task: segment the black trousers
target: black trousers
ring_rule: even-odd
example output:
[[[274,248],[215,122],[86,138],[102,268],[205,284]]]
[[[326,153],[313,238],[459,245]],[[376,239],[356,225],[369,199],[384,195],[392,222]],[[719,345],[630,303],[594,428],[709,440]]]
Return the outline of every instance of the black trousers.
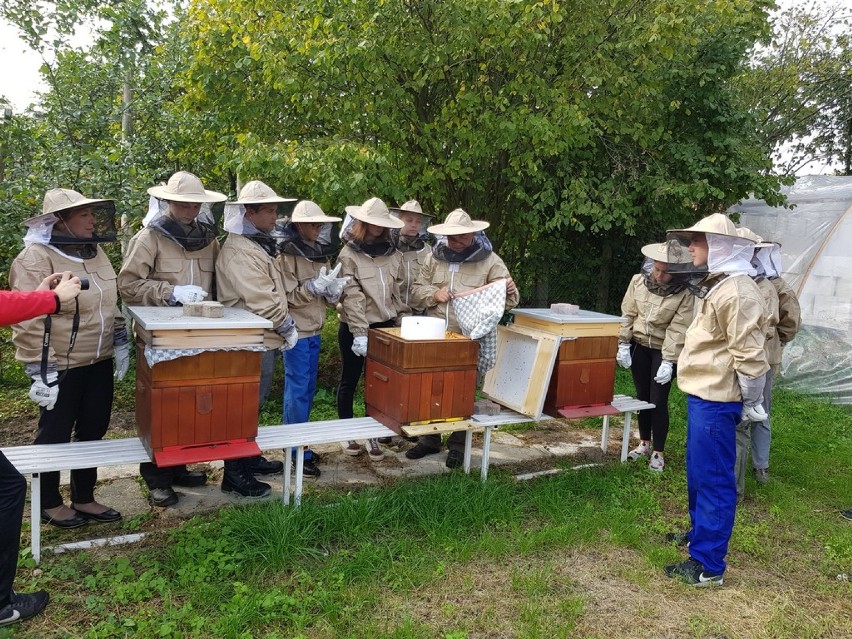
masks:
[[[100,440],[106,432],[109,424],[113,399],[113,364],[110,358],[95,364],[69,369],[60,382],[57,402],[52,410],[41,409],[35,444],[67,443],[73,441],[89,441]],[[75,503],[88,503],[94,501],[94,488],[97,481],[97,468],[71,470],[71,500]],[[43,509],[50,509],[63,505],[63,500],[59,491],[60,472],[41,473],[41,496]]]
[[[17,566],[22,520],[25,502],[27,481],[0,451],[0,609],[10,602],[10,596]]]
[[[655,404],[655,409],[642,410],[638,412],[638,425],[641,439],[645,441],[652,441],[654,451],[664,452],[669,426],[668,398],[676,373],[676,364],[673,370],[672,381],[663,385],[656,383],[654,378],[662,361],[662,354],[660,350],[653,349],[631,341],[632,360],[631,369],[638,399]]]
[[[366,358],[355,355],[351,349],[355,338],[350,331],[348,324],[341,322],[338,331],[338,342],[342,360],[341,376],[337,391],[337,410],[339,419],[348,419],[354,416],[353,409],[354,397],[357,385],[363,373]],[[386,328],[395,326],[394,319],[379,323],[371,324],[369,328]]]

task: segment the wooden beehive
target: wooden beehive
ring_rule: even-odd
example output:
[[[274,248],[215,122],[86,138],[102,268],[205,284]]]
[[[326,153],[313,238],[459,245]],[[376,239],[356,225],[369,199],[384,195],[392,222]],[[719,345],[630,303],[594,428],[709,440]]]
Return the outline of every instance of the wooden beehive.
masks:
[[[144,353],[146,347],[160,349],[213,348],[262,344],[264,328],[272,323],[240,309],[227,309],[224,318],[184,317],[179,309],[131,307],[130,312],[136,321],[137,349],[136,410],[137,429],[140,439],[159,466],[238,458],[260,454],[256,444],[261,358],[261,352],[242,350],[209,350],[149,365]]]
[[[403,340],[397,328],[369,330],[365,380],[365,400],[368,414],[390,428],[401,434],[401,427],[408,424],[470,417],[473,411],[477,372],[478,343],[461,335],[449,332],[444,340]]]
[[[563,341],[560,346],[545,401],[544,411],[551,415],[556,415],[558,409],[566,407],[597,406],[609,404],[613,400],[618,336],[609,337],[591,337],[579,338]]]

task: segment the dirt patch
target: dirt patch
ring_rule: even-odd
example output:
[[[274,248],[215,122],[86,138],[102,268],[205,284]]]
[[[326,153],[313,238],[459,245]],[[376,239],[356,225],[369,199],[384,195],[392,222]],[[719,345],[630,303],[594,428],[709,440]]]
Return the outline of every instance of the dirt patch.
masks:
[[[38,417],[18,418],[0,422],[0,447],[24,445],[32,444],[38,427]],[[132,437],[137,437],[134,411],[113,409],[111,416],[110,424],[105,438],[110,439]]]
[[[560,552],[558,556],[542,555],[502,558],[500,565],[476,561],[451,567],[428,587],[412,593],[383,593],[381,597],[388,627],[393,627],[406,617],[435,629],[437,635],[449,628],[465,629],[468,639],[532,636],[578,636],[622,638],[680,639],[684,637],[703,637],[707,639],[755,639],[779,636],[816,636],[827,639],[848,638],[852,632],[852,603],[838,605],[838,599],[818,594],[803,582],[792,585],[784,575],[775,575],[753,566],[738,567],[727,574],[724,588],[698,590],[666,579],[660,567],[650,565],[634,551],[615,548],[601,550],[577,548]],[[533,623],[543,634],[532,633]]]

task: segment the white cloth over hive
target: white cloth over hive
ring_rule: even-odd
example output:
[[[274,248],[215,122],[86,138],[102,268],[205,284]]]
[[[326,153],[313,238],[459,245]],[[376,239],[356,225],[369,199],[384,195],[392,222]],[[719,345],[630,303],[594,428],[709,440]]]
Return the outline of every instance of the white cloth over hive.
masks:
[[[479,342],[478,372],[483,375],[495,365],[497,352],[497,337],[496,328],[505,311],[506,299],[506,279],[501,279],[481,287],[455,295],[452,300],[453,309],[458,323],[464,335]]]

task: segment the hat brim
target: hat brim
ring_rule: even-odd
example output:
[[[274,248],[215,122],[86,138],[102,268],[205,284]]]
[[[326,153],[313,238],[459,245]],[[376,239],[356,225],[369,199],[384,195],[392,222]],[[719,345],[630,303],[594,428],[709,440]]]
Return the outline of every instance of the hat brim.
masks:
[[[219,192],[204,190],[204,194],[193,194],[189,195],[174,193],[169,191],[163,186],[154,186],[146,190],[148,194],[162,200],[191,203],[212,203],[223,202],[227,200],[227,196]]]
[[[51,212],[52,213],[42,213],[38,215],[23,220],[22,224],[28,227],[37,224],[48,223],[52,221],[54,223],[60,220],[55,214]]]
[[[453,224],[448,224],[444,223],[430,226],[426,230],[433,235],[441,235],[445,236],[454,235],[460,235],[478,232],[486,229],[490,226],[490,222],[472,220],[470,226],[465,226]]]
[[[84,198],[71,204],[71,205],[56,209],[50,213],[55,214],[62,212],[97,204],[109,203],[114,205],[114,200],[110,199],[90,199],[84,197]]]
[[[355,219],[371,225],[387,228],[402,228],[405,226],[404,222],[389,215],[385,218],[381,218],[370,217],[362,213],[362,207],[356,206],[346,206],[346,212],[348,213]]]
[[[339,222],[343,219],[339,217],[330,216],[326,216],[309,216],[297,218],[291,216],[290,221],[293,223],[326,223]]]
[[[417,211],[408,209],[393,207],[389,207],[389,211],[393,214],[408,213],[413,214],[417,214],[426,217],[433,217],[428,214],[421,211]]]
[[[642,254],[646,257],[659,262],[668,263],[668,250],[665,243],[654,243],[643,246],[641,249]]]
[[[294,202],[298,200],[298,198],[284,198],[275,196],[277,197],[271,197],[252,200],[237,200],[232,204],[249,205],[276,204],[280,204]]]

